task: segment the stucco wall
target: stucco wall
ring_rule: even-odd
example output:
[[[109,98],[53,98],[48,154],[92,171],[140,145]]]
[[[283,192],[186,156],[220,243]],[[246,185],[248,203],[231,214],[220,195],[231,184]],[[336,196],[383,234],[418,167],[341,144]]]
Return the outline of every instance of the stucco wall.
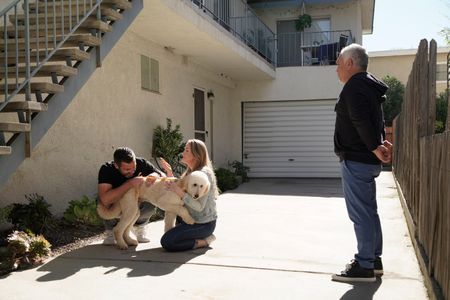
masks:
[[[369,71],[375,75],[380,78],[384,77],[387,75],[393,76],[399,80],[406,85],[408,80],[409,75],[412,69],[412,66],[415,58],[416,52],[411,50],[409,54],[403,54],[401,49],[399,54],[391,51],[386,51],[386,53],[379,52],[373,53],[374,54],[369,53]],[[437,63],[442,63],[446,62],[447,56],[448,51],[442,50],[443,52],[437,53]],[[439,93],[445,91],[446,87],[446,82],[442,81],[438,81],[436,84],[436,92]]]
[[[97,172],[102,163],[111,159],[115,147],[126,145],[134,149],[138,156],[149,158],[151,154],[153,129],[158,125],[166,125],[166,118],[171,118],[174,124],[180,124],[185,140],[194,137],[194,110],[193,91],[194,87],[214,91],[214,124],[214,157],[217,165],[223,165],[233,158],[225,151],[231,133],[230,128],[226,125],[228,116],[231,112],[230,99],[231,82],[220,78],[194,63],[168,51],[161,47],[136,35],[132,30],[128,30],[86,84],[33,151],[31,158],[26,159],[5,185],[0,188],[0,202],[2,206],[15,202],[25,202],[24,194],[37,193],[43,196],[52,206],[52,211],[58,214],[62,213],[70,200],[79,198],[83,195],[95,196],[97,187]],[[141,53],[158,60],[160,69],[160,94],[150,92],[140,89],[140,57]]]

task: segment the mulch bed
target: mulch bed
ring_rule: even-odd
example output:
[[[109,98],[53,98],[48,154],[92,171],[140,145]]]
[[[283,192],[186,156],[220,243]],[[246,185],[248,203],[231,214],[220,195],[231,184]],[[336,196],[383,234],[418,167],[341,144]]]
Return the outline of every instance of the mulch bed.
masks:
[[[44,237],[51,243],[51,252],[50,257],[56,256],[84,247],[97,240],[104,238],[104,226],[97,227],[89,226],[75,226],[67,224],[61,221],[57,221],[43,233]],[[5,249],[7,245],[6,238],[13,231],[11,230],[0,232],[0,249]],[[6,257],[0,256],[0,276],[12,272],[8,268],[2,267],[6,265]],[[18,269],[23,269],[34,267],[24,265]]]

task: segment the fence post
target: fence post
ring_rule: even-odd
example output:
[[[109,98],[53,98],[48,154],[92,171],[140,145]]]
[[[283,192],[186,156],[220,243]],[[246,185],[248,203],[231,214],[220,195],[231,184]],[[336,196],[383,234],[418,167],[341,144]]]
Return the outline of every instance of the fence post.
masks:
[[[433,38],[430,42],[429,54],[428,81],[428,116],[427,135],[433,135],[435,131],[436,109],[436,77],[437,47],[437,43]]]
[[[418,112],[419,138],[427,135],[428,131],[428,124],[429,110],[427,98],[428,96],[428,90],[429,84],[428,80],[429,76],[428,59],[428,43],[426,40],[422,40],[419,47],[419,66],[418,70],[419,74],[418,82]]]
[[[450,51],[447,55],[447,88],[446,92],[447,96],[447,106],[446,131],[450,131]]]

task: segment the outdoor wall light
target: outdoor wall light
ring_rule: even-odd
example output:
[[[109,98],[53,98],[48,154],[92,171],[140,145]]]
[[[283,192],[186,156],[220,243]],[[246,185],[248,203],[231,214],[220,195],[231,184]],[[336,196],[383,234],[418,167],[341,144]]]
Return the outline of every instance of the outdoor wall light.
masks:
[[[214,92],[211,90],[210,89],[207,93],[207,96],[208,100],[213,101],[215,97]]]

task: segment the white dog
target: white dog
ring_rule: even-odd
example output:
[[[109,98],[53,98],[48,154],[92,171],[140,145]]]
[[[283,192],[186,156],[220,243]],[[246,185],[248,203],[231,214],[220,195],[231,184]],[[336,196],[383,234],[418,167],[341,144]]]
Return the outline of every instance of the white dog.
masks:
[[[149,202],[165,211],[165,232],[174,227],[175,219],[178,214],[186,224],[194,224],[194,220],[184,206],[184,202],[178,195],[171,191],[166,191],[165,182],[170,181],[176,181],[179,186],[195,199],[200,198],[208,193],[210,186],[208,178],[206,174],[200,171],[194,171],[180,180],[173,177],[165,177],[157,178],[150,176],[146,176],[146,181],[155,181],[152,185],[148,186],[144,183],[138,188],[132,188],[118,201],[108,208],[100,204],[97,207],[97,211],[100,217],[104,219],[112,219],[120,217],[120,220],[113,230],[114,236],[117,243],[117,247],[121,249],[126,249],[130,246],[138,246],[138,241],[130,237],[129,233],[133,225],[139,217],[138,198]]]

